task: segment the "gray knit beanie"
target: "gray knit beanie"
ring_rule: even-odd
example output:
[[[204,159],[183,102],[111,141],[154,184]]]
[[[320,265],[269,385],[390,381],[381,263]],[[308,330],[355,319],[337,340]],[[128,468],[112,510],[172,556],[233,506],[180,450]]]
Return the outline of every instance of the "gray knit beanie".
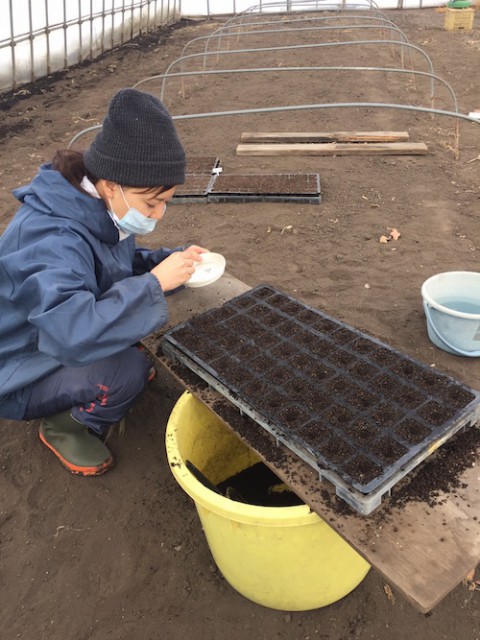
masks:
[[[123,89],[114,95],[109,105],[108,111],[101,128],[89,149],[84,153],[84,160],[87,170],[95,177],[113,181],[126,186],[141,187],[173,186],[185,182],[185,153],[177,134],[171,115],[161,101],[153,95],[133,89]]]

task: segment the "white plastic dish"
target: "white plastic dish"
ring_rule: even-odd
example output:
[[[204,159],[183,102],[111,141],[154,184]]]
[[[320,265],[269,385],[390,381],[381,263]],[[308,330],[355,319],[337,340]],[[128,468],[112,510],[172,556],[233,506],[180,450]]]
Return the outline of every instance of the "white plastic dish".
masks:
[[[193,288],[206,286],[213,283],[221,277],[225,271],[226,261],[224,257],[220,254],[212,252],[208,252],[201,254],[201,261],[196,265],[194,273],[191,277],[185,284],[185,286]]]

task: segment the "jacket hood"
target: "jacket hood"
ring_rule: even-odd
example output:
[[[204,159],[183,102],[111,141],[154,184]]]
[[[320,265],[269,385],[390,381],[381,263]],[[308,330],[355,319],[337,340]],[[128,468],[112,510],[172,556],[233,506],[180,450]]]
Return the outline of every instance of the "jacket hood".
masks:
[[[82,226],[87,228],[89,232],[102,241],[113,245],[119,241],[118,231],[108,214],[103,200],[87,195],[76,188],[65,179],[60,172],[55,170],[49,162],[41,166],[39,171],[30,184],[15,189],[12,193],[21,203],[30,207],[38,214],[71,221],[74,226]]]

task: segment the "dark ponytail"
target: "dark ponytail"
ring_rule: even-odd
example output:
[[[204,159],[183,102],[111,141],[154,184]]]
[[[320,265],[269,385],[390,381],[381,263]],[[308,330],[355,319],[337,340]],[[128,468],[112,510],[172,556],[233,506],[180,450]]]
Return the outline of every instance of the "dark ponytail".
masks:
[[[86,168],[84,162],[83,152],[81,152],[69,149],[57,150],[52,160],[52,167],[61,173],[63,177],[81,192],[86,193],[86,191],[82,188],[81,183],[85,175],[94,185],[97,181],[97,178],[91,175]]]

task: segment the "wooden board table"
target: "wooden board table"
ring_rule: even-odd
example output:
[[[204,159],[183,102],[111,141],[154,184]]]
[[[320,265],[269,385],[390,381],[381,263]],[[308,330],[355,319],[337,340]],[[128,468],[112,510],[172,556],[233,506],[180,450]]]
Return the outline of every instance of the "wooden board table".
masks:
[[[240,416],[238,409],[189,371],[175,366],[161,354],[160,342],[164,331],[202,312],[219,306],[228,300],[247,291],[250,287],[226,273],[218,282],[204,288],[183,290],[168,298],[171,318],[161,332],[149,336],[144,342],[157,363],[161,382],[178,396],[187,387],[252,449],[293,491],[363,556],[392,586],[400,592],[421,612],[428,612],[437,604],[476,567],[480,560],[480,464],[469,468],[462,475],[460,488],[446,495],[432,507],[422,502],[412,501],[400,507],[387,508],[388,501],[368,516],[363,516],[338,508],[330,497],[331,487],[320,481],[315,471],[280,443],[272,455],[272,441],[270,435],[247,418]]]

